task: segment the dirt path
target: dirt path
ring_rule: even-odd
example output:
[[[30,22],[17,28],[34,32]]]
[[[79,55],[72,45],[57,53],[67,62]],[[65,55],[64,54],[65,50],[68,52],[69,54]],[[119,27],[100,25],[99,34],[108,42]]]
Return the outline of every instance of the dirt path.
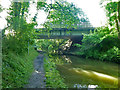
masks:
[[[45,75],[43,65],[43,55],[42,54],[38,54],[40,55],[35,59],[34,64],[34,71],[31,76],[29,80],[29,84],[27,84],[26,83],[25,88],[45,88],[45,84],[46,85],[44,81],[45,79]]]

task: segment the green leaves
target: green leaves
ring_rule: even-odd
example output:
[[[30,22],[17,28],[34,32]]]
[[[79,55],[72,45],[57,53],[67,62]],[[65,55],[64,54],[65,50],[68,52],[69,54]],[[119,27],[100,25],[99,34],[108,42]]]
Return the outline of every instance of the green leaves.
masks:
[[[81,47],[81,45],[79,44],[75,44],[72,46]]]
[[[58,60],[56,60],[58,57],[55,58],[51,56],[52,57],[50,57],[47,59],[44,58],[44,64],[45,62],[44,66],[45,70],[46,82],[46,86],[50,88],[66,88],[67,87],[64,82],[63,78],[61,77],[59,73],[56,69],[56,62],[54,62]],[[61,60],[57,61],[60,63],[60,61],[63,61]]]
[[[36,43],[38,47],[39,45],[39,49],[43,51],[45,51],[50,54],[55,54],[59,53],[59,49],[61,49],[62,45],[60,44],[64,44],[65,40],[61,39],[60,40],[58,39],[42,39],[40,40],[36,40]]]
[[[37,8],[38,10],[42,9],[46,11],[48,11],[48,6],[46,2],[37,2]]]
[[[35,33],[34,26],[37,24],[35,23],[29,23],[29,25],[26,21],[26,13],[28,13],[29,3],[30,2],[12,2],[11,6],[9,10],[11,11],[8,13],[9,15],[7,18],[8,23],[6,24],[10,25],[8,27],[10,28],[7,28],[9,32],[10,31],[14,32],[13,36],[12,34],[8,34],[10,35],[4,37],[4,40],[7,40],[3,42],[4,46],[3,48],[6,52],[4,52],[5,55],[7,51],[9,51],[9,50],[14,52],[18,54],[20,54],[27,51],[28,47],[28,40],[29,42],[31,38],[32,40],[34,37],[34,31]],[[33,41],[32,43],[30,42],[30,44],[33,44]],[[13,44],[16,46],[11,45]]]
[[[117,15],[117,2],[112,2],[108,3],[105,7],[105,9],[107,10],[106,14],[108,18],[109,16],[109,23],[112,27],[115,23],[115,22]]]
[[[120,7],[119,9],[120,5],[120,1],[118,1],[114,2],[116,1],[112,2],[112,0],[105,0],[110,2],[105,5],[104,6],[106,11],[106,15],[108,18],[108,24],[112,27],[114,27],[114,29],[117,29],[118,37],[120,40],[120,33],[119,35],[120,31],[120,29],[119,26],[120,28],[119,24],[120,18],[119,20],[120,16],[119,15],[120,11]],[[101,0],[102,3],[105,1]]]
[[[0,6],[0,12],[2,12],[2,9],[3,11],[1,4]]]
[[[82,9],[77,8],[72,2],[71,4],[66,1],[62,2],[63,1],[58,1],[51,5],[52,7],[50,12],[48,16],[48,20],[44,25],[44,26],[55,28],[74,28],[78,27],[77,24],[79,24],[83,22],[89,22],[88,18],[85,16],[83,11],[82,10]],[[83,16],[81,18],[77,17],[79,16]]]
[[[106,4],[105,9],[109,11],[109,14],[111,14],[117,11],[117,2],[109,2],[111,3],[107,3],[107,6]]]
[[[21,28],[20,26],[22,26],[22,24],[23,24],[27,21],[25,20],[26,18],[25,12],[28,13],[29,2],[12,2],[10,9],[9,7],[10,12],[7,13],[10,15],[7,19],[9,26],[13,28],[11,29],[14,29],[16,32],[20,27]],[[17,29],[17,30],[16,30],[16,29]]]
[[[97,32],[96,29],[93,34],[92,32],[89,34],[84,34],[83,40],[82,41],[82,45],[76,44],[74,45],[77,46],[79,48],[75,53],[75,54],[84,56],[88,58],[89,57],[96,58],[94,59],[107,60],[117,62],[119,62],[120,58],[119,60],[120,56],[120,42],[118,38],[117,37],[117,33],[115,32],[118,32],[114,29],[110,30],[109,29],[108,27],[99,27],[101,28],[97,28]]]

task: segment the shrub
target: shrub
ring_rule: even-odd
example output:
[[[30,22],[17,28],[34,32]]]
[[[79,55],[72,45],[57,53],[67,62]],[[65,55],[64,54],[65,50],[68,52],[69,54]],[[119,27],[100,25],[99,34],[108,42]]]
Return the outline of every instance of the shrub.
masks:
[[[76,54],[84,56],[88,57],[86,58],[91,57],[97,59],[103,60],[107,60],[111,61],[118,62],[120,61],[120,41],[117,36],[116,32],[113,32],[116,30],[111,30],[113,31],[109,30],[109,28],[107,27],[100,27],[102,28],[98,28],[96,32],[95,30],[94,33],[86,34],[85,33],[82,41],[83,42],[82,45],[78,45],[74,44],[77,46],[79,47],[77,48],[80,48],[79,52],[78,50]]]

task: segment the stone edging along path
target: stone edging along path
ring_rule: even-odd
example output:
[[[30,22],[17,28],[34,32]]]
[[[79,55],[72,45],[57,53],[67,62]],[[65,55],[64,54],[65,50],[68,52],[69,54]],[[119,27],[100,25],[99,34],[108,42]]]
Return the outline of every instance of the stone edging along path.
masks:
[[[45,79],[45,74],[43,66],[44,65],[43,62],[44,58],[43,60],[43,54],[39,54],[39,55],[34,61],[34,71],[31,76],[29,80],[29,83],[24,86],[24,88],[45,88],[46,85],[44,81],[45,81],[46,77]]]

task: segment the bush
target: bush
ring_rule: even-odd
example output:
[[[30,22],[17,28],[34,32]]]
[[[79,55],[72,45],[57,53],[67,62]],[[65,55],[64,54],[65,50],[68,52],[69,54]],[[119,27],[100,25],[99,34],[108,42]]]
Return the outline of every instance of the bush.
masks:
[[[116,31],[114,30],[111,31],[111,29],[110,31],[108,27],[100,27],[102,28],[98,28],[95,32],[94,30],[94,33],[86,34],[85,33],[82,41],[83,42],[82,45],[78,45],[74,44],[80,48],[80,50],[76,52],[76,54],[84,56],[88,58],[89,57],[96,58],[94,59],[107,60],[117,62],[119,62],[120,60],[120,41],[117,36],[117,33],[113,31]]]
[[[37,47],[38,46],[40,47],[37,49],[44,51],[45,51],[50,54],[58,54],[61,49],[62,51],[62,47],[66,42],[68,40],[60,39],[43,39],[39,40],[36,40]]]

